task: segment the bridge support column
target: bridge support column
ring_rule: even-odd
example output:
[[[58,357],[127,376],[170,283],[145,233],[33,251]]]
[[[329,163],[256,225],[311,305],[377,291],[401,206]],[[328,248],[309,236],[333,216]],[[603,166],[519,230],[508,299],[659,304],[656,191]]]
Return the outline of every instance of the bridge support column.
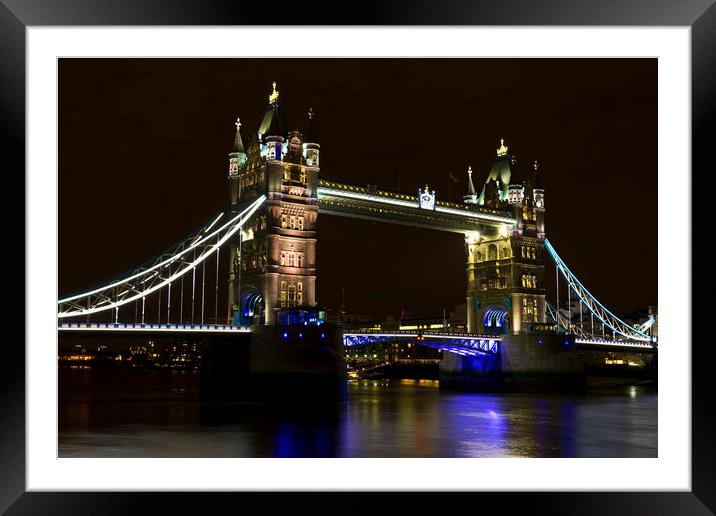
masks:
[[[439,367],[439,380],[441,389],[452,389],[485,392],[494,392],[502,390],[502,380],[498,355],[485,354],[473,357],[460,355],[444,351]]]
[[[327,324],[319,326],[297,326],[267,325],[254,327],[251,333],[227,336],[206,337],[201,376],[202,388],[201,395],[206,399],[266,399],[286,401],[295,400],[304,403],[322,399],[329,400],[342,399],[346,394],[346,367],[341,328],[334,325]]]
[[[466,311],[467,309],[467,331],[470,333],[477,333],[478,328],[477,327],[475,302],[475,298],[471,296],[467,296]]]
[[[525,392],[583,392],[586,385],[586,376],[584,364],[574,342],[574,337],[561,334],[552,334],[538,335],[523,334],[506,336],[502,340],[500,348],[500,359],[503,384],[506,391]]]
[[[583,392],[586,385],[586,376],[584,364],[572,338],[561,335],[503,335],[501,339],[498,355],[482,355],[475,357],[468,357],[445,352],[440,367],[440,388],[484,392]]]

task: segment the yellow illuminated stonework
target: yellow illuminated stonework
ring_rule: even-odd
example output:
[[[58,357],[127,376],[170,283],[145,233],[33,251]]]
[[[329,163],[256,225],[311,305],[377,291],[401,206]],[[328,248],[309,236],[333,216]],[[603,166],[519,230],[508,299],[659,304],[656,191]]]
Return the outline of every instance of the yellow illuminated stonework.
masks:
[[[274,80],[273,85],[273,91],[269,96],[269,103],[272,104],[276,103],[278,99],[279,95],[279,93],[276,88],[276,83]]]
[[[477,230],[473,232],[466,232],[465,235],[465,242],[468,244],[474,244],[480,241],[480,234]]]
[[[497,156],[502,156],[506,155],[508,151],[508,147],[504,145],[504,140],[502,137],[500,140],[501,144],[500,148],[497,149]]]

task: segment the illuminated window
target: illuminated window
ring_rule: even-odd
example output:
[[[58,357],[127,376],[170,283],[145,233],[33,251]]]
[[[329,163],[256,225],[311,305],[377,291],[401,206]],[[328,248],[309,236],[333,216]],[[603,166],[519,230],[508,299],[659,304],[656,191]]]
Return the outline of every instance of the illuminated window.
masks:
[[[290,170],[291,169],[285,168],[283,172],[283,179],[285,180],[289,180],[291,179],[291,175]]]
[[[533,322],[537,322],[537,301],[533,299],[523,299],[522,308],[522,321],[528,323]]]
[[[283,213],[282,212],[281,219],[281,226],[282,228],[286,228],[288,226],[287,221],[287,215]]]
[[[488,260],[496,260],[497,258],[497,248],[494,244],[490,244],[488,248]]]
[[[303,216],[299,216],[297,219],[297,229],[302,230],[304,229],[304,218]]]
[[[291,229],[295,229],[297,227],[297,223],[296,216],[292,215],[290,217],[290,227]]]
[[[306,172],[302,169],[301,168],[300,175],[300,181],[305,183],[307,179],[306,174]]]
[[[288,287],[288,306],[293,306],[295,305],[296,297],[296,286],[294,283],[290,283]]]
[[[302,267],[304,259],[304,253],[291,251],[282,251],[280,257],[280,264],[285,266],[292,267]]]
[[[522,287],[527,288],[537,288],[536,276],[531,274],[523,274],[522,277]]]
[[[495,289],[499,288],[499,282],[500,278],[491,278],[489,279],[488,280],[488,289]]]

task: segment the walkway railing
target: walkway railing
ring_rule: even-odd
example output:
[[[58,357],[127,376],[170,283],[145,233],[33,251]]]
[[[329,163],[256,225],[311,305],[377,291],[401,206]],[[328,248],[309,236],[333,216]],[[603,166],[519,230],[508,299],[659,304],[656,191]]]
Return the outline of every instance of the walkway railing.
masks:
[[[251,332],[251,327],[247,326],[239,326],[227,324],[181,324],[167,323],[163,324],[159,323],[95,323],[73,322],[62,322],[58,324],[58,331],[118,332],[173,332],[190,333],[194,332],[203,333],[246,333]]]

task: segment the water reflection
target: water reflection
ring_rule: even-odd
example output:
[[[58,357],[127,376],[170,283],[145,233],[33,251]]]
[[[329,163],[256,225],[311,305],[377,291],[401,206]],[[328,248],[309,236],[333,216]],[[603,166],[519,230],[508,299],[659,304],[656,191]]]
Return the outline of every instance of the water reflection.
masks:
[[[382,381],[374,380],[348,382],[348,401],[324,403],[309,399],[296,403],[206,402],[199,399],[199,375],[186,372],[98,369],[60,370],[59,453],[62,457],[498,457],[657,457],[657,394],[638,387],[606,393],[577,396],[548,396],[509,394],[471,394],[440,391],[438,382],[429,380]]]

